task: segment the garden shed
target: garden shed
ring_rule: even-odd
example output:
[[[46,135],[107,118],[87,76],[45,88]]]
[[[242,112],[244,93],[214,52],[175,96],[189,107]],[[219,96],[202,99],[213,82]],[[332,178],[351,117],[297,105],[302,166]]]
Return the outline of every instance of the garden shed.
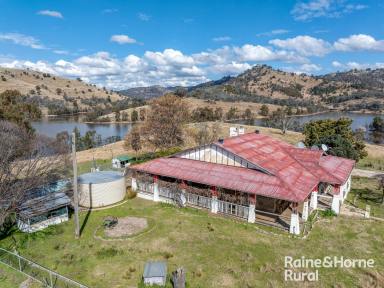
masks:
[[[68,207],[71,203],[70,199],[66,194],[62,192],[56,193],[51,193],[25,201],[18,209],[17,216],[17,225],[20,230],[24,232],[30,233],[41,230],[49,226],[61,223],[69,220],[68,211]]]
[[[147,285],[156,285],[165,286],[167,273],[167,266],[165,262],[160,261],[157,261],[153,262],[147,262],[145,266],[143,276],[144,284]]]
[[[119,156],[112,159],[112,167],[115,168],[119,169],[120,168],[124,168],[128,166],[133,159],[132,157],[128,156]]]

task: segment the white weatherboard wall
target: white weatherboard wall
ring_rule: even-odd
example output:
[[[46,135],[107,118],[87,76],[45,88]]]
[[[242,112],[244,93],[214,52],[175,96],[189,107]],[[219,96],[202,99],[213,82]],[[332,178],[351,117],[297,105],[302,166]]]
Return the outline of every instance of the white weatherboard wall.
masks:
[[[126,186],[125,177],[121,176],[116,179],[112,179],[112,181],[108,181],[97,183],[79,183],[79,204],[84,207],[91,208],[101,207],[111,205],[121,201],[125,198],[126,192]],[[102,173],[100,172],[94,172],[97,173]]]

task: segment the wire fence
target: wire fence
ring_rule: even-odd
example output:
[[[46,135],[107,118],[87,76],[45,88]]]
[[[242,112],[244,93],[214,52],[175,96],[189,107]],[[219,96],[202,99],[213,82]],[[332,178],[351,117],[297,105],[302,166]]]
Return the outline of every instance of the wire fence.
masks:
[[[0,248],[0,262],[15,270],[20,272],[42,284],[44,287],[55,288],[88,288],[88,287],[53,271],[40,265],[17,254],[4,249]]]

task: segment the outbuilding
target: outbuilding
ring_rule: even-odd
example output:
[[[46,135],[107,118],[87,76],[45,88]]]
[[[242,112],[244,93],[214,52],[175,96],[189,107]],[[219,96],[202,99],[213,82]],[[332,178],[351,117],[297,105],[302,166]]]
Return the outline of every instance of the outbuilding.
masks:
[[[161,261],[157,261],[153,262],[147,262],[145,266],[143,276],[144,284],[147,285],[151,285],[149,286],[156,285],[165,286],[166,283],[167,269],[166,263]]]
[[[61,192],[57,192],[55,193],[51,193],[25,201],[18,209],[17,218],[17,225],[20,230],[24,232],[30,233],[38,231],[43,229],[49,226],[61,223],[69,220],[68,211],[68,207],[71,202],[69,197],[65,193]]]
[[[132,157],[128,156],[119,156],[112,159],[112,167],[117,169],[124,168],[128,166],[129,166],[133,159]]]

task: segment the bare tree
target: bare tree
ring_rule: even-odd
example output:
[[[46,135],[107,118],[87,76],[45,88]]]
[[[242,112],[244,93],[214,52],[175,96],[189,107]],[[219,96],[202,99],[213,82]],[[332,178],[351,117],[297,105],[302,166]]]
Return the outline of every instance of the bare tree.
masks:
[[[68,145],[64,138],[53,139],[34,134],[12,123],[5,121],[0,121],[0,220],[0,229],[9,215],[17,211],[18,206],[27,199],[32,189],[56,180],[68,173],[69,162]]]
[[[205,145],[213,142],[217,140],[218,140],[219,137],[222,131],[220,126],[219,123],[212,123],[214,124],[210,125],[207,123],[203,123],[201,124],[200,124],[197,130],[193,135],[193,137],[197,145]]]
[[[138,126],[134,126],[130,132],[130,133],[126,135],[124,144],[126,149],[132,148],[135,152],[135,156],[137,160],[137,153],[142,149],[141,138],[141,134],[140,129]]]
[[[279,108],[277,110],[272,113],[272,114],[267,120],[268,125],[274,128],[277,128],[281,130],[283,134],[285,134],[287,130],[291,129],[293,126],[298,125],[294,120],[294,118],[289,115],[289,109]]]
[[[150,104],[151,108],[147,116],[143,131],[146,139],[155,149],[158,148],[162,149],[174,147],[182,144],[184,140],[183,133],[183,124],[189,119],[189,112],[187,104],[183,99],[172,94],[167,94],[167,95],[157,98]]]

